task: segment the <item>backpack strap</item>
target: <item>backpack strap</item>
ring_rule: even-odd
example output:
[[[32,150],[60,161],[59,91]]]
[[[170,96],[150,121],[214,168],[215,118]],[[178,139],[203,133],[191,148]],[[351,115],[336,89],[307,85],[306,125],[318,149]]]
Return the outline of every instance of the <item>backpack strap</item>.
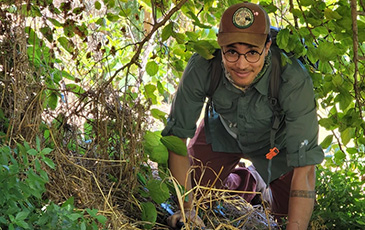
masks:
[[[275,148],[275,136],[281,122],[283,116],[282,115],[282,110],[280,106],[278,98],[279,98],[279,94],[281,81],[282,66],[281,61],[281,57],[280,50],[275,47],[273,47],[272,52],[272,67],[270,79],[269,96],[269,102],[271,107],[273,111],[274,118],[273,119],[270,138],[270,142],[271,148]]]
[[[222,66],[221,65],[222,59],[221,50],[219,49],[215,49],[217,50],[213,53],[214,57],[210,62],[211,67],[210,74],[211,79],[210,80],[210,85],[206,94],[208,101],[206,107],[206,118],[208,115],[208,111],[212,112],[213,109],[212,104],[212,97],[214,93],[218,86],[221,79]]]
[[[273,117],[272,124],[270,132],[270,152],[266,156],[267,159],[269,159],[268,165],[268,169],[267,187],[271,180],[271,170],[272,158],[280,152],[275,146],[275,142],[276,134],[280,127],[284,118],[283,112],[278,99],[279,95],[281,80],[281,76],[283,68],[281,62],[281,53],[280,49],[276,47],[272,47],[271,52],[272,50],[272,68],[270,77],[269,96],[269,103],[271,108],[273,112]]]

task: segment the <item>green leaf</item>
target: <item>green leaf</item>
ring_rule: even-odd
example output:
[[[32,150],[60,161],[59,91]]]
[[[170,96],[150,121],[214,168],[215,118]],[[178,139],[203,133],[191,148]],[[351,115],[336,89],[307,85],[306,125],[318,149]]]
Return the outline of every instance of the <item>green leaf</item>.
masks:
[[[173,33],[173,23],[170,23],[164,27],[162,31],[161,38],[162,42],[166,41]]]
[[[185,42],[185,38],[186,38],[185,34],[179,33],[173,33],[172,37],[173,36],[174,37],[178,44],[184,44]]]
[[[51,43],[53,42],[53,34],[51,28],[47,26],[48,27],[44,27],[40,28],[40,31],[47,40]]]
[[[322,142],[320,145],[323,149],[327,149],[332,143],[333,137],[333,135],[328,135]]]
[[[159,132],[156,131],[156,132],[147,131],[144,136],[144,148],[149,150],[147,151],[149,151],[154,147],[159,145],[160,144],[161,144],[160,140],[159,140],[161,136]]]
[[[47,102],[49,107],[53,110],[55,110],[58,104],[58,96],[56,92],[52,91],[50,95],[49,94]]]
[[[158,109],[151,109],[151,112],[150,110],[152,117],[153,117],[162,121],[165,123],[166,119],[166,115],[167,115],[166,113]]]
[[[313,0],[300,0],[299,3],[301,6],[309,6],[313,4],[314,3]]]
[[[161,143],[160,144],[152,148],[152,151],[149,152],[149,156],[150,160],[162,165],[167,165],[168,157],[168,151],[166,147]]]
[[[53,151],[53,149],[49,148],[44,148],[41,152],[42,155],[46,155]]]
[[[106,223],[107,219],[105,216],[101,215],[97,215],[96,218],[98,221],[99,222],[104,225]]]
[[[320,59],[318,66],[318,70],[319,70],[323,73],[331,73],[332,71],[332,69],[330,63],[327,61],[321,61]],[[320,52],[319,50],[318,52]]]
[[[66,89],[71,91],[75,93],[77,97],[78,96],[81,94],[85,93],[85,90],[83,88],[76,84],[66,84]]]
[[[324,11],[324,13],[325,17],[329,20],[341,19],[342,17],[338,12],[331,10],[333,9],[327,8]]]
[[[149,223],[151,224],[146,224],[143,226],[147,229],[151,229],[155,224],[157,219],[157,212],[155,206],[150,202],[143,202],[142,204],[141,202],[142,212],[142,217],[141,217],[143,221],[151,222]]]
[[[345,161],[343,160],[346,159],[346,154],[340,150],[337,150],[334,155],[336,164],[341,165],[343,165],[341,164]]]
[[[98,210],[99,209],[92,209],[86,208],[87,213],[92,217],[95,218],[97,216]]]
[[[160,140],[166,147],[169,150],[179,155],[183,156],[187,156],[187,149],[186,145],[182,140],[181,138],[174,136],[165,136],[160,139]]]
[[[84,7],[77,7],[75,8],[74,8],[72,12],[77,15],[82,13],[84,11]]]
[[[28,216],[30,212],[28,211],[22,211],[18,213],[17,214],[15,218],[15,220],[21,220],[21,221],[25,220]]]
[[[67,206],[71,207],[72,210],[74,206],[74,197],[72,196],[64,202],[61,206],[61,207],[66,208]]]
[[[343,143],[344,146],[345,144],[345,147],[354,136],[355,134],[355,129],[350,127],[341,132],[341,139]]]
[[[287,49],[285,48],[289,45],[288,44],[290,37],[290,33],[289,29],[288,29],[284,28],[286,29],[281,29],[278,33],[276,39],[277,46],[282,49]]]
[[[344,111],[345,110],[346,110],[354,99],[350,93],[349,91],[340,89],[341,93],[336,96],[336,102],[337,100],[339,101],[340,109]]]
[[[98,1],[96,1],[94,5],[95,5],[95,9],[98,10],[102,9],[101,8],[101,3]]]
[[[65,37],[62,37],[58,38],[58,41],[61,45],[67,52],[72,53],[74,50],[74,46],[73,42],[72,42],[68,39]]]
[[[159,163],[157,164],[162,164],[166,165],[167,164],[168,156],[168,151],[166,147],[160,142],[160,139],[161,135],[157,132],[153,132],[147,131],[144,137],[144,148],[145,152],[149,155],[150,160]]]
[[[20,220],[15,220],[15,224],[22,228],[26,229],[30,229],[28,223],[24,222],[26,221]],[[17,227],[16,229],[18,229]]]
[[[146,185],[147,181],[147,180],[143,174],[139,172],[137,174],[137,178],[140,183],[144,186]]]
[[[50,168],[55,169],[55,164],[50,158],[44,157],[43,160]]]
[[[202,24],[197,16],[193,12],[190,11],[186,13],[193,19],[193,24],[201,28],[206,29],[210,29],[211,27],[212,26]]]
[[[120,18],[119,15],[111,14],[113,13],[108,13],[106,17],[109,21],[113,22],[117,22],[119,19]]]
[[[146,72],[151,76],[152,76],[156,75],[159,69],[159,68],[158,64],[154,61],[149,61],[146,66]]]
[[[157,98],[155,94],[154,93],[156,90],[156,86],[151,84],[147,84],[149,85],[145,85],[145,94],[146,98],[151,99],[152,104],[157,104]]]
[[[35,156],[38,154],[38,151],[34,149],[30,149],[26,152],[30,155]]]
[[[82,222],[80,226],[80,229],[82,230],[86,230],[86,226],[85,222]]]
[[[160,204],[167,200],[170,197],[169,190],[166,184],[159,180],[154,179],[149,181],[148,182],[146,186],[150,193],[151,197],[156,203]]]
[[[325,41],[319,43],[318,48],[317,46],[318,51],[317,53],[319,57],[319,60],[322,61],[326,62],[328,61],[335,60],[337,57],[337,50],[336,44]]]
[[[40,152],[41,151],[40,140],[38,136],[36,136],[36,147],[38,152]]]
[[[58,27],[62,27],[62,24],[60,23],[61,22],[53,18],[49,18],[48,16],[47,20],[51,22],[54,26]]]
[[[82,218],[82,215],[78,213],[70,213],[72,214],[68,214],[67,216],[70,220],[75,221],[79,219],[80,218]]]
[[[208,60],[212,59],[214,56],[213,54],[215,50],[215,48],[209,41],[201,40],[202,41],[192,42],[188,42],[192,44],[193,49],[203,57]]]

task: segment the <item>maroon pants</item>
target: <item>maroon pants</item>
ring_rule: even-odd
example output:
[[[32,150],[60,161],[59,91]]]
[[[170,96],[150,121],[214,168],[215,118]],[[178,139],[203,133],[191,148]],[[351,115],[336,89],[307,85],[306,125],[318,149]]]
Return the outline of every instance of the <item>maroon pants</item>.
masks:
[[[242,156],[242,153],[235,153],[213,152],[211,144],[206,144],[206,138],[204,130],[204,122],[201,122],[193,139],[190,140],[188,147],[188,152],[191,158],[191,162],[193,166],[197,166],[194,171],[193,180],[193,184],[198,184],[206,186],[214,184],[214,187],[219,188],[226,188],[241,191],[251,191],[255,192],[257,184],[255,178],[246,167],[237,167]],[[270,187],[272,195],[272,204],[271,211],[277,216],[286,216],[288,212],[289,195],[292,175],[293,171],[288,173],[270,183]],[[255,194],[243,193],[243,197],[249,202],[254,198]]]

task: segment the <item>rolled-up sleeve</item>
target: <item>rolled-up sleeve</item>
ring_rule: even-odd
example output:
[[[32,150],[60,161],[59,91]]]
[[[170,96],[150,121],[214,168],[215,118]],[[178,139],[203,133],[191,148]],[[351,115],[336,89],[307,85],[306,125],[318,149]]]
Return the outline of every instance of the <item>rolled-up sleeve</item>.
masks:
[[[162,136],[173,135],[183,138],[193,137],[195,133],[197,120],[198,120],[206,98],[206,89],[210,84],[208,76],[210,68],[209,61],[196,54],[194,54],[190,59],[185,69],[172,103],[171,110],[168,119],[167,124],[162,132]]]
[[[318,164],[322,162],[324,158],[324,154],[322,149],[318,144],[318,134],[319,128],[312,81],[308,73],[302,69],[305,68],[297,62],[291,67],[296,69],[296,71],[291,70],[291,73],[295,73],[296,77],[283,75],[284,81],[282,93],[279,97],[286,116],[286,135],[287,157],[287,163],[289,167],[298,167]]]

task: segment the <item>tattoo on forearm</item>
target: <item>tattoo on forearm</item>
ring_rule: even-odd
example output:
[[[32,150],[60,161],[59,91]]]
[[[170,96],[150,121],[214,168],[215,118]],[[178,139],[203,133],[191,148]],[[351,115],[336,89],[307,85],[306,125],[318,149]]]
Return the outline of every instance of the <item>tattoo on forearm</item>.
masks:
[[[299,197],[306,198],[315,199],[315,191],[301,190],[292,190],[290,193],[290,197]]]

